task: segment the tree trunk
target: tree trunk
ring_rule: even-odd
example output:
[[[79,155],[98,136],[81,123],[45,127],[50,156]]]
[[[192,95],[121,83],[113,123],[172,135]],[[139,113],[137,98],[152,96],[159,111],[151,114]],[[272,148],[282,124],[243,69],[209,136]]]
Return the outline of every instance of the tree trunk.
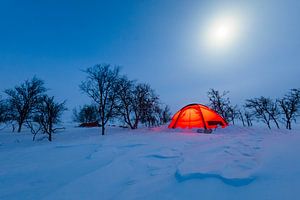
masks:
[[[24,123],[21,122],[19,123],[18,124],[18,131],[16,131],[20,133],[22,128],[22,124]]]
[[[286,126],[287,129],[291,130],[291,123],[288,119]]]
[[[48,140],[51,141],[52,141],[52,133],[49,133],[48,136]]]
[[[104,135],[105,135],[105,127],[102,123],[101,128],[101,134]]]
[[[127,117],[127,121],[129,122],[126,122],[128,126],[132,129],[136,129],[134,127],[134,125],[132,125],[132,124],[129,117]]]
[[[271,128],[269,121],[268,123],[267,121],[267,125],[270,130]]]
[[[274,117],[273,120],[275,123],[278,129],[280,129],[279,125],[276,119]]]
[[[34,142],[36,137],[37,133],[38,132],[34,133],[34,135],[32,139]]]
[[[241,115],[241,120],[244,127],[245,127],[245,124],[244,119],[242,115],[243,114],[239,114]]]
[[[136,116],[136,118],[133,126],[135,130],[136,128],[137,130],[139,120]]]

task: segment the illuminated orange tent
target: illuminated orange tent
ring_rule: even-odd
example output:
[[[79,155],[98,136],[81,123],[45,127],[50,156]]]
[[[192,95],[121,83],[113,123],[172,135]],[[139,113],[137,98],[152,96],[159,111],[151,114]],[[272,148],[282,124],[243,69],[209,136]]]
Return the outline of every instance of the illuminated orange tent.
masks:
[[[210,108],[201,104],[191,104],[184,107],[180,110],[174,115],[170,124],[168,127],[171,128],[200,128],[209,129],[216,128],[220,125],[223,129],[224,128],[229,125],[228,124],[222,117],[213,110]]]

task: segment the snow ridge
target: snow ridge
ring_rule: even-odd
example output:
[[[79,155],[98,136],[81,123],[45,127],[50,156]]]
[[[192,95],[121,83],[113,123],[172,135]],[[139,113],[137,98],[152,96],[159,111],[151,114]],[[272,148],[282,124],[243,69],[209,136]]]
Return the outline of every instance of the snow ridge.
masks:
[[[178,169],[175,174],[175,177],[178,182],[182,182],[195,179],[199,179],[214,178],[218,179],[222,181],[226,184],[239,187],[240,186],[244,186],[249,184],[256,179],[254,178],[256,177],[252,177],[238,178],[228,178],[224,177],[219,174],[207,173],[199,173],[201,172],[195,173],[191,173],[181,174],[181,173]]]

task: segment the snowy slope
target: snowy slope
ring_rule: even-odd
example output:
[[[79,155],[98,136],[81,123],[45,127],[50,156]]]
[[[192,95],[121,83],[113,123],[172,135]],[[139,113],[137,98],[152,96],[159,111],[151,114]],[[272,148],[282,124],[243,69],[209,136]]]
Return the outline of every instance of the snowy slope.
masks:
[[[171,130],[164,128],[143,129],[133,131],[117,128],[109,128],[106,136],[99,136],[99,129],[68,128],[65,132],[57,134],[52,143],[45,141],[31,141],[31,136],[28,132],[20,134],[0,131],[0,199],[127,199],[268,199],[298,199],[300,192],[300,129],[292,131],[280,130],[269,131],[263,128],[245,128],[237,126],[232,126],[225,129],[219,129],[210,135],[196,133],[192,130]]]

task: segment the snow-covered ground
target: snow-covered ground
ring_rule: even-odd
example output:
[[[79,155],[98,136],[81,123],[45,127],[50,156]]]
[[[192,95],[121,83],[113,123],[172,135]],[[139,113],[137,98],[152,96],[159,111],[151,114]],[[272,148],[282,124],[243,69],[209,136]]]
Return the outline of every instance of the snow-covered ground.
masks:
[[[199,134],[192,130],[169,130],[165,128],[142,129],[133,131],[119,128],[109,128],[106,136],[99,135],[99,129],[69,128],[65,131],[55,135],[53,143],[45,140],[32,142],[30,133],[13,133],[1,130],[0,135],[0,199],[52,199],[56,200],[63,199],[99,199],[103,200],[110,199],[156,199],[175,199],[271,199],[300,199],[300,128],[293,131],[277,130],[270,131],[264,128],[245,128],[238,126],[231,126],[225,129],[218,129],[212,134]]]

